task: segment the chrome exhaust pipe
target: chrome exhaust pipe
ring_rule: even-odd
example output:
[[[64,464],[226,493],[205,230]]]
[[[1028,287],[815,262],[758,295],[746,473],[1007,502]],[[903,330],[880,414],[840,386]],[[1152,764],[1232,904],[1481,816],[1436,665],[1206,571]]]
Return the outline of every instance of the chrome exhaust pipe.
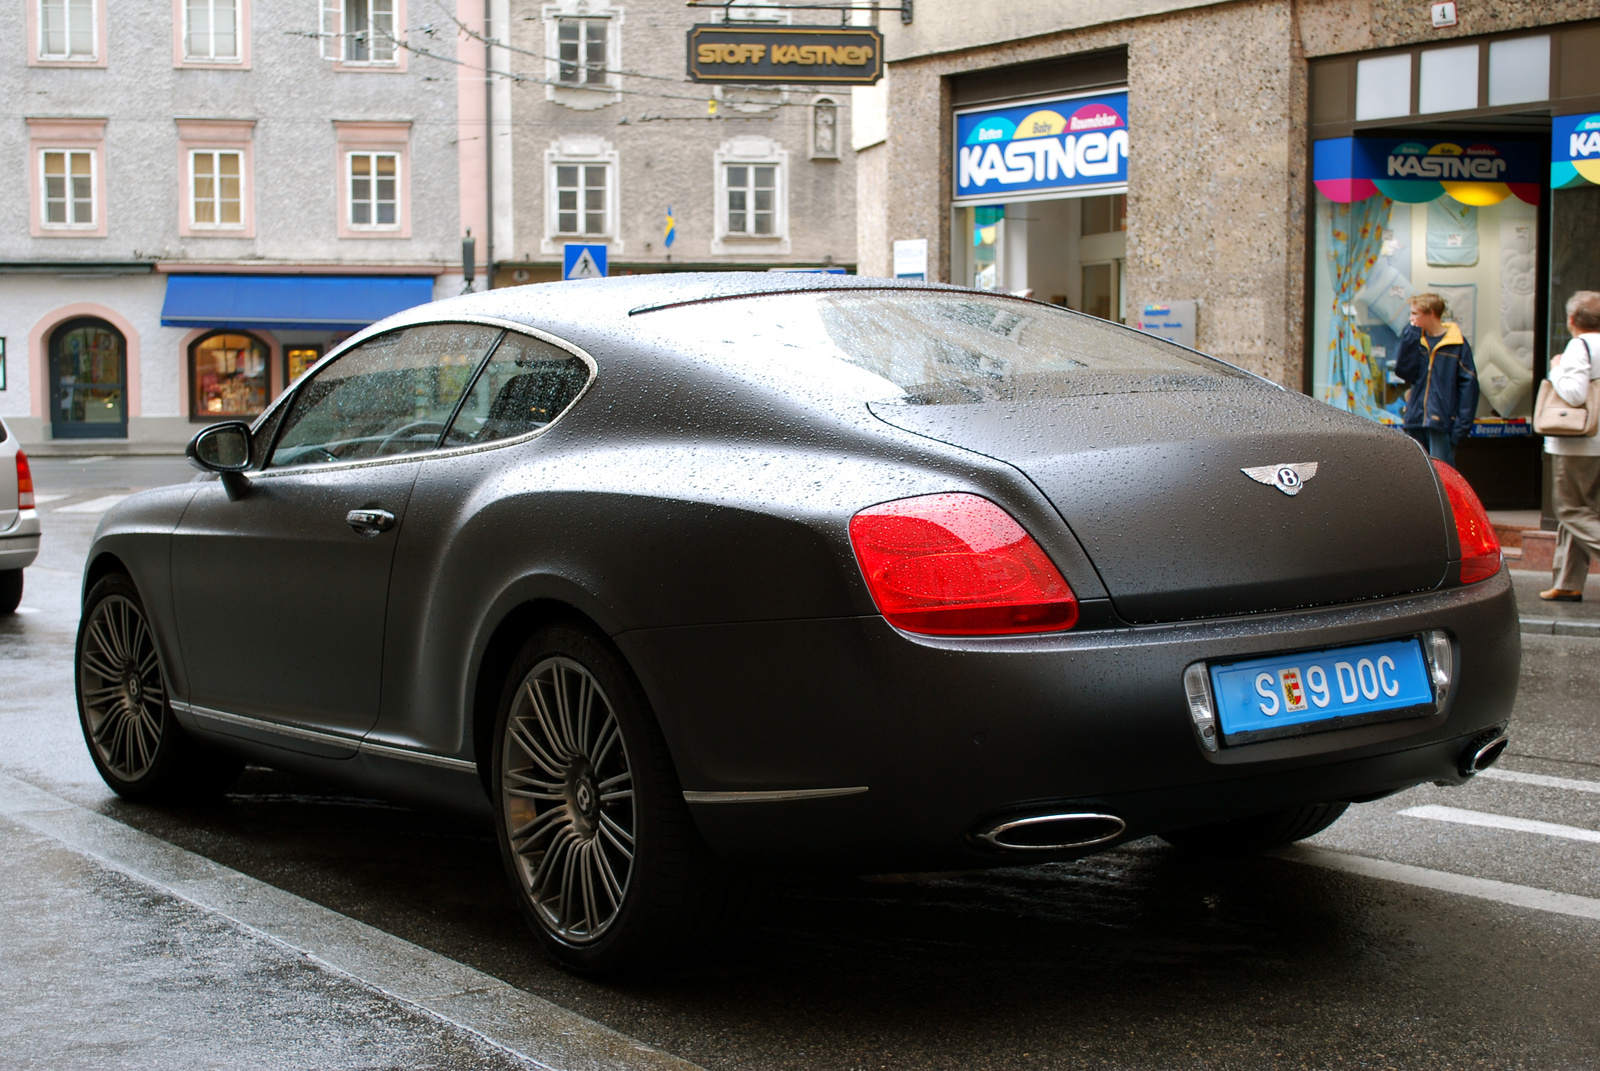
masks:
[[[1469,777],[1490,767],[1501,757],[1508,745],[1508,735],[1497,730],[1479,737],[1468,744],[1461,755],[1460,770],[1464,777]]]
[[[1044,814],[1011,819],[997,824],[978,834],[977,839],[991,847],[1007,851],[1043,852],[1069,850],[1093,846],[1114,840],[1126,830],[1126,823],[1117,816],[1090,812]]]

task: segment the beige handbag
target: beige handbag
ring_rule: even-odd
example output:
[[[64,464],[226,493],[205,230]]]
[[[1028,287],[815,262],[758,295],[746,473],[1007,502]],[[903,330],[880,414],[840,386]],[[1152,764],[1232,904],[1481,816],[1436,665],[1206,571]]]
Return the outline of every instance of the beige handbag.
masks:
[[[1534,412],[1534,429],[1537,434],[1562,437],[1595,436],[1600,424],[1600,380],[1591,377],[1585,406],[1568,405],[1556,392],[1553,384],[1547,379],[1541,382]],[[1588,350],[1588,342],[1581,339]]]

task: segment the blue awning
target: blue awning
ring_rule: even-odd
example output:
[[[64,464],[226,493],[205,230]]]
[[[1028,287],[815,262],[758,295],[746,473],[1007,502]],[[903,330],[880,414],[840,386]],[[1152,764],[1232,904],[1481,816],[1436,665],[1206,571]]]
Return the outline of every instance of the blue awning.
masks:
[[[173,327],[341,331],[356,330],[392,314],[433,300],[433,279],[425,276],[181,275],[169,275],[161,319],[162,326]]]

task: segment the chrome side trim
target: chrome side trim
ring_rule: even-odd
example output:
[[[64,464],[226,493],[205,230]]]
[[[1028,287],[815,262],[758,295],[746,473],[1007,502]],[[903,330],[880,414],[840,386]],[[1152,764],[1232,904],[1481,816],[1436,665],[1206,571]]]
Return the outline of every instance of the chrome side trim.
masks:
[[[346,746],[356,750],[360,743],[359,738],[293,726],[226,712],[169,699],[169,703],[174,709],[198,718],[214,720],[227,724],[291,738],[333,746]]]
[[[360,745],[360,752],[386,758],[398,759],[424,765],[464,772],[476,773],[478,768],[476,762],[387,745],[378,744],[363,740]]]
[[[303,728],[221,711],[171,699],[169,704],[176,710],[203,719],[208,719],[271,734],[333,746],[347,746],[361,753],[463,772],[477,773],[477,764],[471,761],[366,741],[356,737]]]
[[[851,787],[764,791],[685,791],[681,794],[687,803],[749,803],[793,801],[847,796],[868,793],[868,786]]]

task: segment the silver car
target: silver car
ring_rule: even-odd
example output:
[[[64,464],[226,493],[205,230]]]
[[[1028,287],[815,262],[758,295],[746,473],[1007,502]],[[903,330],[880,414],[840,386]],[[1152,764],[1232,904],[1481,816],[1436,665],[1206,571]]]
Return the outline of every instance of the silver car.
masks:
[[[34,562],[40,546],[40,528],[35,508],[34,491],[28,460],[8,427],[0,419],[0,614],[11,614],[19,606],[23,591],[23,570]]]

